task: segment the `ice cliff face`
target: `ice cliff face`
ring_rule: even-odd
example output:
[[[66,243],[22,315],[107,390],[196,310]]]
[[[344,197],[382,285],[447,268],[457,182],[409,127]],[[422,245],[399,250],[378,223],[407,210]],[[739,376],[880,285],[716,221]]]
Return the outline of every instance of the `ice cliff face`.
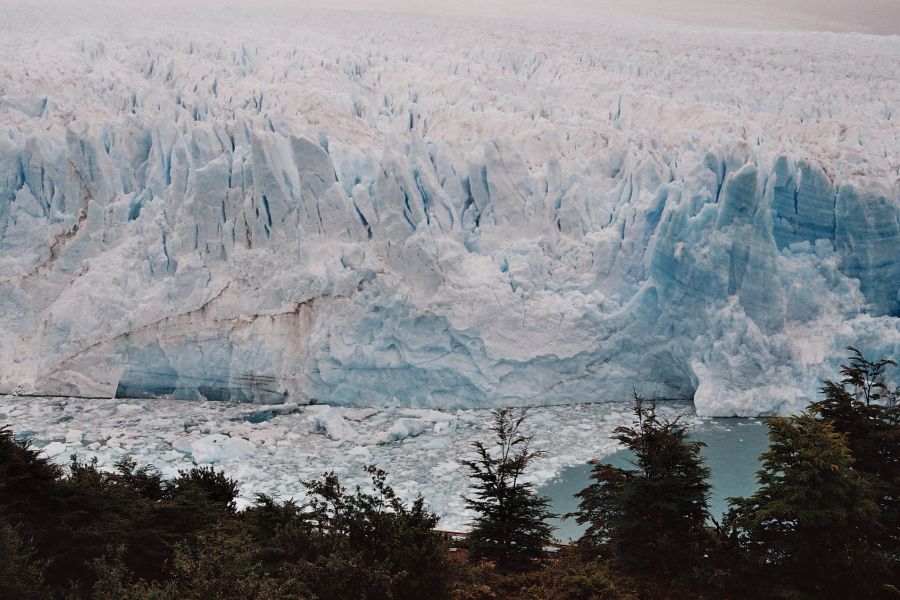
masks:
[[[191,398],[442,406],[520,402],[548,404],[624,399],[634,385],[646,395],[692,397],[703,414],[750,414],[795,408],[808,399],[852,343],[875,355],[900,354],[900,137],[897,126],[900,38],[644,27],[622,30],[596,25],[368,16],[362,25],[325,12],[241,20],[241,35],[224,39],[213,25],[166,36],[122,19],[117,31],[98,38],[63,15],[37,31],[27,29],[25,12],[0,54],[0,391],[101,396]]]

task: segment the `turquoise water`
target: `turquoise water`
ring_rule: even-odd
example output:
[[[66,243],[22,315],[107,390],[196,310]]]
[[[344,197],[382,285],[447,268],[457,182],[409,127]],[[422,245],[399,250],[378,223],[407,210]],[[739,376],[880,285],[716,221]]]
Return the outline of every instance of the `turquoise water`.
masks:
[[[708,419],[692,433],[692,438],[706,443],[707,447],[701,451],[711,472],[711,485],[710,512],[714,518],[719,519],[728,507],[724,499],[733,496],[744,496],[753,493],[756,487],[755,473],[759,467],[758,457],[767,447],[766,427],[759,419],[726,418]],[[568,468],[537,491],[551,499],[551,510],[559,515],[577,510],[577,502],[573,495],[588,485],[591,466],[586,464]],[[578,538],[584,530],[572,519],[551,521],[557,528],[555,536],[564,543]],[[630,468],[633,455],[628,451],[623,450],[602,459],[605,463],[624,468]]]

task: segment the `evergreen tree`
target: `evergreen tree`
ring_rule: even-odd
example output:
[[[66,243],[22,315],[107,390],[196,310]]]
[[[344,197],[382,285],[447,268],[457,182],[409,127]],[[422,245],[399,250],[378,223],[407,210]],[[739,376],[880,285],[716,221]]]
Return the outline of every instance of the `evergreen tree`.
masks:
[[[547,508],[549,500],[536,495],[532,484],[522,479],[531,462],[544,453],[530,449],[532,437],[522,434],[522,425],[527,415],[526,408],[516,412],[509,408],[493,411],[494,420],[491,430],[496,434],[497,446],[493,452],[481,442],[473,443],[478,459],[461,461],[470,470],[475,492],[474,498],[464,498],[466,506],[477,513],[469,537],[471,557],[495,560],[501,568],[524,568],[542,555],[545,544],[551,541],[552,528],[544,522],[553,516]]]
[[[855,468],[871,474],[886,483],[900,485],[900,407],[898,403],[900,393],[890,390],[885,380],[885,366],[897,364],[892,360],[882,360],[876,363],[868,361],[857,349],[849,347],[853,354],[849,359],[849,364],[841,367],[843,377],[839,384],[827,379],[822,389],[823,399],[810,405],[811,411],[821,417],[831,421],[838,432],[845,434],[852,453],[856,461]]]
[[[590,475],[594,482],[576,495],[580,500],[576,521],[589,526],[580,544],[583,548],[612,558],[630,573],[648,577],[648,565],[652,565],[654,576],[667,578],[685,573],[698,563],[706,544],[705,523],[708,517],[709,469],[704,466],[700,451],[703,443],[688,440],[688,432],[680,417],[670,420],[657,415],[655,402],[647,403],[635,392],[635,421],[632,426],[616,428],[613,437],[633,452],[635,469],[622,469],[601,463],[596,464]]]
[[[798,416],[768,419],[770,446],[761,456],[762,468],[757,474],[759,488],[750,498],[731,498],[732,509],[726,519],[736,535],[738,543],[767,577],[758,580],[773,582],[774,593],[787,597],[852,598],[869,597],[886,581],[886,560],[873,544],[879,521],[879,513],[874,486],[868,477],[854,469],[852,456],[844,435],[835,431],[831,422],[815,419],[807,413]]]
[[[815,414],[833,423],[835,430],[846,435],[850,449],[856,461],[855,468],[871,474],[885,483],[894,486],[900,485],[900,408],[897,404],[898,392],[890,390],[885,380],[885,367],[897,364],[888,359],[873,363],[868,361],[857,348],[850,347],[849,364],[841,367],[842,379],[839,383],[826,379],[822,389],[823,399],[810,405],[810,410]]]
[[[875,362],[869,361],[857,348],[849,347],[851,354],[846,365],[841,366],[841,382],[826,380],[822,389],[823,399],[810,405],[810,411],[831,423],[836,431],[845,435],[848,446],[854,459],[854,468],[873,477],[877,496],[876,500],[880,508],[881,535],[877,542],[878,549],[892,560],[895,580],[900,581],[900,407],[898,403],[900,392],[889,388],[885,373],[887,366],[896,366],[895,360],[885,359]]]

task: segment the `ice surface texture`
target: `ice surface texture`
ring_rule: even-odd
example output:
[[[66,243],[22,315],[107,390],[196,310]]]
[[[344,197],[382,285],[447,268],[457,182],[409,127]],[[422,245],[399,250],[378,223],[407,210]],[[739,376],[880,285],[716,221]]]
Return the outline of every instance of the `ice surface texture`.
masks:
[[[900,38],[576,23],[317,13],[236,14],[229,29],[217,18],[175,34],[116,12],[93,25],[64,12],[26,26],[36,9],[14,10],[0,45],[0,391],[94,396],[199,398],[249,401],[452,407],[519,403],[548,404],[625,399],[635,385],[646,395],[695,399],[698,412],[711,415],[754,414],[799,407],[853,344],[874,356],[900,355],[900,105]]]

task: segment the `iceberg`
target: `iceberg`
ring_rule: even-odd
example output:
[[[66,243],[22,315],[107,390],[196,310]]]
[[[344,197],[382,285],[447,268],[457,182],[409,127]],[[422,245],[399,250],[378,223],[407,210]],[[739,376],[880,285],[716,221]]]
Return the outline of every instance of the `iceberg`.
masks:
[[[99,37],[87,19],[64,12],[39,24],[33,9],[21,8],[0,47],[0,393],[70,396],[440,408],[626,400],[634,385],[646,395],[693,400],[704,415],[756,415],[801,408],[854,344],[872,356],[900,356],[900,84],[893,73],[900,37],[708,29],[693,37],[687,27],[510,20],[489,35],[471,19],[372,14],[359,24],[328,12],[249,14],[227,26],[215,19],[178,34],[112,10]],[[238,441],[205,439],[194,450],[208,459],[250,451]],[[337,440],[352,433],[351,424],[336,416],[317,425]],[[393,439],[421,434],[424,425],[409,420],[390,433]]]

